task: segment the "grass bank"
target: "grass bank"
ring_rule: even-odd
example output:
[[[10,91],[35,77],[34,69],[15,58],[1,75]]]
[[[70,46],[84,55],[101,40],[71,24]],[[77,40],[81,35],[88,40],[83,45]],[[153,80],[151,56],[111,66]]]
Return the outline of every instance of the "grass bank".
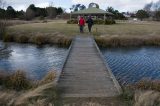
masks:
[[[112,35],[114,36],[105,36],[95,37],[95,39],[98,45],[102,47],[122,47],[137,46],[160,46],[160,36],[136,36],[137,35],[133,36],[120,36],[114,35],[116,36]]]
[[[108,46],[132,46],[151,45],[160,45],[160,24],[158,21],[157,23],[153,22],[135,22],[137,23],[131,22],[127,22],[123,23],[121,22],[117,22],[117,24],[113,25],[94,25],[92,30],[92,34],[95,36],[96,42],[97,42],[99,46],[107,47]],[[66,21],[60,20],[58,21],[53,21],[46,23],[33,23],[20,25],[16,25],[8,27],[8,32],[6,36],[4,41],[12,41],[23,43],[23,42],[38,43],[38,44],[51,43],[57,44],[58,43],[66,45],[66,41],[68,46],[70,43],[73,37],[79,34],[79,29],[78,25],[74,24],[67,24]],[[81,35],[89,35],[88,31],[87,26],[85,26],[84,31],[85,33]]]
[[[110,46],[114,47],[125,46],[136,46],[153,45],[160,45],[160,24],[158,21],[157,23],[153,22],[149,22],[131,23],[128,22],[124,23],[119,23],[115,25],[111,25],[107,26],[102,25],[98,26],[97,32],[101,33],[96,35],[98,36],[95,36],[95,39],[99,46],[106,47]]]
[[[66,26],[64,25],[65,21],[57,20],[46,23],[31,23],[18,25],[10,26],[7,29],[7,33],[4,35],[3,40],[5,42],[10,42],[27,43],[32,43],[40,45],[45,44],[56,44],[64,46],[69,46],[72,40],[73,36],[72,31],[66,29],[69,29],[68,26]],[[71,28],[70,28],[71,30],[73,29]]]
[[[36,81],[30,80],[24,72],[24,71],[19,70],[14,73],[10,74],[6,73],[3,71],[0,72],[0,105],[5,106],[57,106],[159,106],[160,104],[160,81],[157,81],[143,80],[133,85],[131,85],[123,87],[123,92],[119,97],[113,98],[62,98],[61,96],[62,90],[57,89],[55,83],[53,83],[56,76],[55,72],[53,71],[49,72],[42,80]]]
[[[8,33],[3,37],[3,41],[6,42],[10,42],[25,43],[31,43],[39,45],[46,44],[56,44],[62,46],[69,46],[71,44],[72,38],[73,37],[68,37],[62,34],[57,32],[51,33],[45,33],[33,32],[29,33],[28,31],[28,33],[22,32],[11,32],[13,33]]]

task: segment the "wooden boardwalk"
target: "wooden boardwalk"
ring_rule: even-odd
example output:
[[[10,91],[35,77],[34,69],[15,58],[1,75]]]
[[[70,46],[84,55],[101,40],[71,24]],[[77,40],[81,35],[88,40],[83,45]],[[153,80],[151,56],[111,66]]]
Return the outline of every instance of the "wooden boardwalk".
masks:
[[[70,48],[71,48],[67,59],[65,64],[64,65],[62,72],[58,80],[58,84],[57,86],[64,91],[62,95],[65,97],[114,97],[120,94],[121,93],[121,89],[115,78],[109,68],[105,64],[101,54],[98,47],[94,40],[92,36],[85,37],[83,36],[77,36],[73,41]]]

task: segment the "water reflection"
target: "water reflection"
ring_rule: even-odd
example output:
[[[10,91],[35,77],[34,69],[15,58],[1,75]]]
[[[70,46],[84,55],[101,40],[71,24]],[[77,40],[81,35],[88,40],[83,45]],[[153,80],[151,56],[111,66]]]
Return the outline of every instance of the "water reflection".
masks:
[[[61,67],[65,57],[66,56],[67,48],[62,48],[55,46],[51,46],[47,45],[42,47],[40,47],[33,45],[28,44],[24,44],[8,43],[7,46],[8,48],[6,49],[11,50],[13,51],[9,53],[11,54],[9,55],[5,54],[4,56],[2,55],[0,55],[0,70],[13,71],[20,69],[26,71],[27,71],[28,75],[30,75],[31,78],[39,79],[43,77],[48,71],[53,70],[61,70]],[[2,42],[0,44],[1,46],[4,45]]]
[[[101,49],[104,56],[106,62],[108,62],[109,66],[112,70],[117,79],[122,85],[135,83],[136,82],[142,79],[160,79],[160,47],[142,47],[140,48],[113,48]]]

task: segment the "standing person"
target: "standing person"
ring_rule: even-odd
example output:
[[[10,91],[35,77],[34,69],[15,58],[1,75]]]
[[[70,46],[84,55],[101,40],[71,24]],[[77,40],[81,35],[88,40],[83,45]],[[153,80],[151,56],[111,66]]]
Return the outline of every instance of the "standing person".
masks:
[[[83,33],[83,29],[85,25],[85,21],[83,17],[81,17],[79,21],[80,33]]]
[[[88,20],[85,22],[88,23],[88,29],[91,34],[91,30],[94,23],[91,16],[89,16]]]

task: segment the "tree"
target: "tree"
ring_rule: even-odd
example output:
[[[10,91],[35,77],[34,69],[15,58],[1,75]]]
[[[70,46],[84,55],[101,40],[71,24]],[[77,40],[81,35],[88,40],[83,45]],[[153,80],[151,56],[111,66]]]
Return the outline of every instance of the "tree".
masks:
[[[27,8],[26,13],[26,19],[29,20],[33,19],[35,17],[36,13],[35,14],[36,9],[34,5],[35,4],[32,4]]]
[[[2,0],[0,0],[0,8],[0,15],[4,16],[0,18],[0,35],[0,39],[3,39],[4,34],[5,36],[6,30],[6,21],[2,20],[1,18],[6,18],[4,14],[5,14],[5,10],[3,9],[1,9],[2,8],[4,7],[4,1]],[[2,12],[2,13],[1,14],[1,12]]]
[[[114,8],[113,7],[109,7],[105,10],[114,14],[115,12],[114,13]]]
[[[5,10],[0,8],[0,19],[4,19],[5,17]]]
[[[36,11],[36,8],[34,4],[32,4],[27,8],[33,9],[31,10]]]
[[[113,14],[114,14],[114,18],[117,19],[123,20],[127,18],[121,13],[117,10],[116,11],[113,7],[109,7],[105,10],[107,11]]]
[[[77,11],[86,9],[86,6],[82,4],[77,4],[75,5],[71,5],[73,6],[69,9],[72,11]]]
[[[8,6],[6,12],[6,17],[10,19],[13,18],[17,17],[16,16],[16,12],[12,6]]]
[[[57,14],[56,8],[54,7],[48,7],[46,8],[47,12],[47,16],[50,18],[55,18]]]
[[[94,7],[99,8],[99,5],[97,3],[93,3],[93,2],[89,4],[88,8]]]
[[[136,17],[138,18],[142,21],[144,18],[148,18],[149,16],[149,14],[144,10],[138,10],[137,14],[136,12]]]
[[[26,11],[26,19],[28,20],[32,20],[35,16],[35,12],[31,9],[29,7]]]
[[[59,15],[63,13],[63,9],[60,7],[58,7],[57,10],[57,14]]]
[[[155,17],[157,21],[160,21],[160,11],[156,11],[155,13]]]
[[[36,17],[42,16],[45,17],[47,16],[47,12],[45,8],[42,8],[36,7],[35,11]]]
[[[153,2],[151,2],[149,3],[144,6],[144,10],[148,12],[152,10],[151,9],[153,4]]]
[[[25,13],[22,9],[21,11],[17,11],[16,13],[16,17],[22,20],[26,19],[25,18]]]

